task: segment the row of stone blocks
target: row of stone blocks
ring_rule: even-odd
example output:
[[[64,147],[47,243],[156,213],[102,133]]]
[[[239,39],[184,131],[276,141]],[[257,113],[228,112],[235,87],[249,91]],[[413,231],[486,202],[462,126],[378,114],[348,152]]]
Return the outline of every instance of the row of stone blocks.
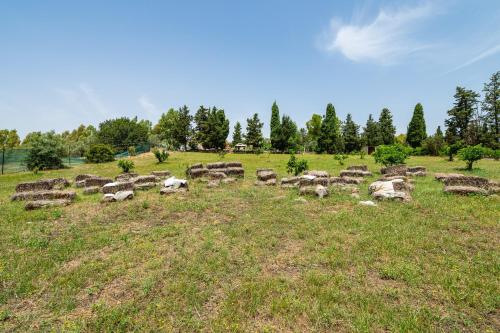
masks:
[[[212,179],[221,179],[227,177],[244,177],[244,170],[242,164],[239,162],[216,162],[214,163],[208,163],[205,168],[202,163],[198,163],[190,166],[186,171],[187,176],[192,179],[206,177]]]
[[[435,179],[444,183],[444,192],[462,195],[474,194],[487,195],[496,194],[500,192],[500,182],[490,180],[482,177],[472,176],[466,176],[462,174],[448,173],[450,174],[442,173],[435,173]]]
[[[16,186],[16,192],[11,196],[11,200],[16,201],[26,201],[25,210],[31,210],[46,207],[69,205],[76,197],[76,192],[64,190],[64,188],[70,186],[70,182],[63,178],[54,178],[50,179],[45,179],[32,182],[27,182],[21,183]]]

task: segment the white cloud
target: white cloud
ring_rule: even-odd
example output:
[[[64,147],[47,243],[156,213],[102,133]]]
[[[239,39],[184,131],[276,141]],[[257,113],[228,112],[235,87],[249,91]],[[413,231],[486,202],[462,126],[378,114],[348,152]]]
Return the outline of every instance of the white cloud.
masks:
[[[70,89],[56,88],[55,90],[63,99],[67,106],[69,106],[72,111],[77,111],[82,114],[93,115],[97,113],[105,118],[109,117],[113,113],[105,105],[99,95],[95,91],[92,87],[85,83],[81,83],[74,89]]]
[[[473,64],[483,59],[498,53],[500,52],[500,44],[497,45],[484,51],[477,56],[456,67],[447,73],[450,73],[458,70]]]
[[[361,62],[373,62],[383,64],[390,64],[395,62],[405,56],[428,47],[429,46],[416,41],[411,38],[412,33],[418,28],[418,24],[425,19],[436,13],[435,7],[428,3],[424,3],[414,7],[399,8],[398,10],[381,9],[378,14],[372,22],[364,24],[351,23],[349,24],[343,24],[337,19],[332,19],[329,29],[324,35],[321,47],[329,53],[339,52],[352,61]]]
[[[158,107],[154,104],[145,96],[141,96],[138,101],[140,105],[148,114],[153,115],[157,115],[161,113],[161,112]]]

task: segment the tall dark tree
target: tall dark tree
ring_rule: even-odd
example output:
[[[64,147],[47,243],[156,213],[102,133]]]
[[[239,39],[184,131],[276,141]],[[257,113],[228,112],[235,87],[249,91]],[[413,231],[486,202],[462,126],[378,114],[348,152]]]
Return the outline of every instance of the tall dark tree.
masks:
[[[482,103],[482,110],[484,114],[484,122],[486,133],[488,138],[492,138],[491,142],[483,142],[487,145],[494,147],[499,148],[500,142],[499,126],[500,110],[500,70],[492,75],[489,82],[485,84],[483,90],[484,94],[484,99]]]
[[[255,113],[252,118],[247,118],[247,124],[245,138],[246,144],[253,147],[253,149],[260,149],[263,144],[263,137],[262,132],[263,124],[260,120],[257,113]]]
[[[276,102],[277,101],[275,101],[272,106],[272,111],[270,125],[270,132],[271,148],[279,150],[278,146],[279,144],[278,142],[279,140],[281,128],[280,117],[279,112],[279,108]]]
[[[243,143],[242,136],[242,127],[240,123],[241,122],[236,122],[236,123],[233,130],[232,144],[233,146],[240,143]]]
[[[335,153],[342,151],[343,146],[340,128],[340,122],[336,114],[333,104],[329,103],[327,106],[325,115],[322,122],[321,128],[321,132],[320,136],[318,140],[318,152],[326,152],[330,154]]]
[[[308,139],[307,137],[308,147],[309,145],[312,150],[317,150],[317,146],[320,135],[321,134],[322,116],[318,114],[313,114],[310,120],[306,122],[307,131]]]
[[[136,117],[132,119],[124,117],[120,118],[107,120],[99,124],[99,130],[97,134],[99,143],[108,144],[114,147],[118,151],[123,151],[131,146],[135,146],[147,143],[150,130],[150,123],[139,122]]]
[[[426,131],[426,125],[424,117],[423,106],[419,103],[415,106],[412,118],[408,126],[406,141],[412,148],[420,147],[427,136]]]
[[[179,108],[178,113],[178,118],[177,125],[174,132],[174,137],[177,142],[186,149],[190,139],[192,135],[192,121],[193,117],[190,114],[189,108],[185,105],[183,107]]]
[[[205,136],[208,131],[207,127],[209,114],[210,109],[205,107],[202,104],[198,109],[194,116],[194,139],[197,143],[202,144],[206,140]]]
[[[364,144],[371,147],[375,147],[381,144],[382,144],[382,140],[380,132],[379,124],[374,120],[371,114],[370,114],[366,124],[366,127],[363,128],[363,133],[362,137],[363,141]]]
[[[465,141],[467,137],[467,132],[472,119],[477,110],[479,94],[471,90],[466,89],[462,87],[457,87],[456,92],[454,96],[455,100],[453,108],[448,111],[449,118],[445,120],[446,130],[446,140],[450,145],[458,141]]]
[[[351,114],[347,114],[346,120],[342,127],[342,133],[344,145],[345,152],[349,153],[354,151],[361,150],[361,145],[359,133],[359,126],[352,119]]]
[[[297,126],[289,116],[283,115],[281,122],[281,126],[277,140],[276,145],[276,149],[282,152],[286,152],[290,150],[294,150],[297,148],[298,134]]]
[[[380,132],[383,144],[388,145],[390,145],[394,143],[395,139],[396,129],[393,124],[392,114],[388,108],[384,108],[381,112],[379,119],[379,122]]]

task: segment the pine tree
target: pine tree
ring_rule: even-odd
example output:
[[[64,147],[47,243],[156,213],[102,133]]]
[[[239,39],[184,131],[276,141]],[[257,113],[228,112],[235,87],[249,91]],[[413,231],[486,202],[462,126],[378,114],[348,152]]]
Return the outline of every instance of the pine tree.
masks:
[[[485,84],[483,90],[484,94],[484,99],[482,103],[482,109],[484,113],[484,122],[486,129],[486,138],[493,138],[488,142],[484,142],[485,145],[492,146],[492,148],[498,148],[498,145],[500,145],[499,122],[500,112],[500,70],[492,75],[489,82]]]
[[[336,115],[335,108],[330,102],[327,106],[325,115],[322,122],[321,128],[321,132],[320,136],[318,140],[318,152],[326,152],[330,154],[340,152],[343,150],[340,129],[340,122]]]
[[[345,151],[348,153],[362,149],[361,148],[361,144],[359,134],[359,127],[352,119],[351,114],[347,114],[346,120],[342,128],[342,134],[344,143]]]
[[[282,152],[286,152],[290,150],[294,150],[297,148],[298,134],[296,125],[289,116],[283,115],[281,122],[281,126],[277,140],[276,145],[276,149]]]
[[[194,119],[195,126],[194,131],[194,138],[193,138],[197,143],[202,144],[205,140],[205,136],[207,132],[207,127],[208,115],[210,110],[202,105],[201,105],[195,114]]]
[[[318,139],[319,139],[321,133],[322,117],[321,115],[317,114],[313,114],[310,120],[306,122],[307,131],[308,139],[307,137],[308,144],[312,150],[317,150]]]
[[[363,136],[362,134],[363,141],[365,145],[371,147],[375,147],[381,144],[382,144],[382,140],[380,132],[379,124],[373,119],[372,114],[370,114],[366,124],[366,127],[363,128]]]
[[[412,148],[420,147],[427,136],[426,131],[426,126],[424,117],[423,106],[419,103],[417,103],[414,109],[413,115],[408,127],[406,141]]]
[[[242,128],[240,122],[236,122],[235,126],[234,126],[232,142],[233,147],[237,144],[241,143],[243,142],[242,137]]]
[[[274,149],[279,150],[278,146],[279,144],[278,142],[280,134],[281,126],[279,112],[279,108],[276,102],[277,101],[275,101],[272,106],[272,112],[270,126],[270,133],[271,147]]]
[[[223,109],[218,109],[214,106],[208,113],[207,121],[205,127],[206,132],[203,136],[204,140],[202,143],[203,147],[207,149],[215,149],[220,150],[224,149],[227,137],[229,133],[229,120],[225,117],[225,113]]]
[[[440,126],[438,126],[436,131],[435,136],[443,137],[443,133]]]
[[[182,145],[186,149],[192,133],[192,128],[191,124],[192,120],[192,117],[189,112],[189,108],[185,105],[183,107],[179,108],[178,113],[177,125],[174,131],[174,139],[178,142],[181,147]]]
[[[246,144],[253,147],[253,149],[261,149],[263,142],[262,129],[264,124],[260,121],[257,113],[255,113],[252,118],[247,118],[247,125],[245,138]]]
[[[383,144],[388,145],[390,145],[394,143],[395,133],[396,135],[396,130],[394,126],[393,125],[392,115],[389,109],[385,108],[384,108],[381,113],[379,119],[379,124],[381,136]]]
[[[469,125],[473,119],[474,114],[477,109],[479,94],[472,90],[468,90],[462,87],[457,87],[456,92],[454,96],[455,100],[453,108],[448,111],[449,118],[445,120],[446,130],[446,140],[449,144],[453,144],[458,141],[465,141],[467,137],[467,132],[469,128]]]

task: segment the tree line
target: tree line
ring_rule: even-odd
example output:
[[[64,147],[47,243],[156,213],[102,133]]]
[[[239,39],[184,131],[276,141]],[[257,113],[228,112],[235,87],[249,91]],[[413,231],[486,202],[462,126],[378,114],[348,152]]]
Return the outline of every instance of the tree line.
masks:
[[[104,144],[119,152],[140,145],[163,146],[171,150],[223,150],[229,146],[244,143],[253,151],[295,152],[302,151],[333,154],[358,152],[365,147],[376,147],[380,145],[403,144],[413,148],[415,154],[439,155],[446,151],[452,153],[465,146],[480,144],[498,151],[499,145],[500,71],[493,74],[488,82],[484,84],[482,101],[480,94],[464,87],[457,87],[454,96],[454,103],[447,113],[449,117],[444,121],[445,133],[439,126],[434,134],[428,136],[424,114],[424,108],[421,103],[416,104],[405,134],[396,135],[392,113],[388,108],[383,108],[377,118],[370,114],[363,128],[353,121],[352,115],[348,114],[343,122],[337,115],[334,105],[330,103],[326,106],[324,114],[313,114],[303,128],[299,128],[289,115],[281,115],[278,104],[274,102],[271,107],[270,130],[270,138],[265,138],[262,131],[264,126],[257,112],[247,119],[245,129],[239,121],[234,124],[231,143],[228,142],[230,123],[223,108],[200,106],[193,116],[186,105],[176,109],[172,108],[162,115],[157,123],[153,125],[150,121],[124,117],[103,121],[98,127],[81,125],[76,129],[57,134],[52,131],[47,133],[31,132],[21,141],[16,130],[0,130],[0,147],[3,151],[20,146],[31,147],[54,140],[59,154],[84,156],[94,144]]]

